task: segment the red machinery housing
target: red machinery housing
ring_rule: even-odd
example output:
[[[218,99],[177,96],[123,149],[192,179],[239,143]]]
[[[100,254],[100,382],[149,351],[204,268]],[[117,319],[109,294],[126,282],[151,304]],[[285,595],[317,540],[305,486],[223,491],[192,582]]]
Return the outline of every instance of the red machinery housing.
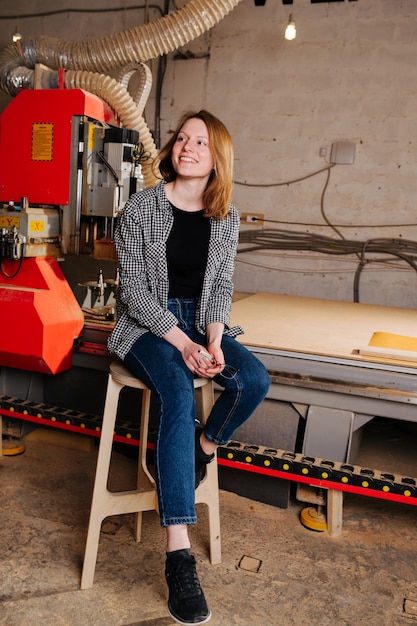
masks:
[[[117,124],[111,109],[97,97],[78,89],[60,89],[56,90],[22,90],[0,116],[0,251],[1,255],[0,292],[0,317],[2,324],[0,339],[0,365],[40,372],[55,374],[71,367],[73,343],[83,332],[84,319],[82,311],[62,272],[57,259],[62,253],[62,221],[68,220],[71,228],[79,230],[82,199],[77,193],[82,177],[82,166],[85,137],[79,132],[85,120],[92,121],[102,128],[110,123]]]
[[[71,181],[77,174],[78,143],[81,139],[75,132],[74,116],[85,116],[103,123],[115,123],[114,115],[109,107],[97,97],[80,89],[59,89],[55,90],[22,90],[11,102],[0,117],[0,202],[19,201],[26,196],[31,204],[52,205],[69,205]]]
[[[3,277],[0,287],[0,314],[2,322],[2,332],[0,338],[0,364],[20,369],[55,374],[71,367],[74,340],[83,332],[84,316],[56,260],[51,258],[29,258],[24,260],[21,270],[14,279]],[[13,265],[7,260],[4,266],[11,270]]]

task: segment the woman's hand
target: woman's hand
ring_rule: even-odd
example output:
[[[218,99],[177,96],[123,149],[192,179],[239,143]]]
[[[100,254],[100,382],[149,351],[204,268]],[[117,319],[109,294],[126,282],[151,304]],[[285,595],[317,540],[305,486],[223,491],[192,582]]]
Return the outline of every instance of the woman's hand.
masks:
[[[193,341],[181,330],[176,326],[163,337],[170,343],[175,346],[179,350],[186,365],[194,374],[200,377],[211,378],[218,374],[224,368],[224,356],[220,346],[220,342],[217,337],[208,342],[207,348]]]
[[[190,370],[199,377],[211,378],[220,372],[223,366],[222,362],[217,362],[217,356],[222,357],[222,350],[218,351],[214,354],[209,352],[209,348],[205,348],[199,344],[190,341],[181,352],[185,363]]]
[[[202,377],[212,378],[222,371],[224,364],[224,359],[222,350],[216,347],[208,346],[207,350],[200,349],[198,367],[196,373]]]

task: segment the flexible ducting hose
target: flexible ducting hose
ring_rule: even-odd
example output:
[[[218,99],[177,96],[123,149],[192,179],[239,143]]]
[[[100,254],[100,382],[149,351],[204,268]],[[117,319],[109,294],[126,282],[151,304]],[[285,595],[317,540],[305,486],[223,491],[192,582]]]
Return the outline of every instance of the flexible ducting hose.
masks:
[[[82,89],[94,94],[107,103],[117,116],[123,126],[132,130],[137,130],[143,147],[142,153],[147,158],[141,163],[146,187],[154,186],[158,181],[153,172],[152,163],[157,157],[157,150],[153,138],[145,121],[142,116],[144,106],[150,90],[152,79],[150,69],[143,64],[132,64],[123,69],[116,78],[94,72],[68,70],[64,74],[64,87],[70,89]],[[46,89],[56,89],[58,85],[58,72],[39,65],[36,69],[36,82],[39,88]],[[141,78],[136,94],[131,95],[127,88],[131,76],[139,70]]]
[[[105,73],[116,67],[123,67],[131,63],[144,62],[170,52],[198,37],[211,28],[239,4],[240,0],[192,0],[176,11],[147,24],[99,39],[86,42],[67,42],[51,37],[42,37],[24,38],[4,49],[0,55],[0,88],[10,95],[15,96],[23,87],[31,88],[31,84],[24,85],[28,77],[23,68],[33,69],[39,63],[53,69],[65,69],[84,70]]]
[[[135,93],[131,94],[133,99],[137,106],[138,112],[142,115],[152,87],[152,74],[148,66],[143,63],[133,63],[122,68],[115,77],[116,80],[122,84],[122,86],[128,89],[131,78],[137,73],[140,77],[140,81],[136,89]]]
[[[16,96],[22,89],[33,88],[33,69],[36,65],[41,64],[54,70],[63,69],[76,71],[66,73],[65,86],[84,89],[100,97],[110,105],[125,127],[139,131],[141,141],[150,158],[142,164],[146,187],[152,186],[157,182],[152,171],[152,163],[157,153],[156,146],[142,115],[151,87],[150,71],[143,62],[168,53],[191,41],[211,28],[239,4],[242,0],[191,0],[182,8],[155,21],[114,35],[88,42],[65,42],[53,37],[25,38],[9,46],[0,53],[0,88],[11,96]],[[142,73],[141,90],[137,97],[131,97],[127,89],[131,77],[136,70]],[[102,73],[114,68],[121,68],[117,81]]]
[[[150,158],[141,163],[146,187],[154,186],[158,181],[155,177],[152,171],[152,161],[156,158],[157,150],[151,134],[141,114],[141,110],[127,90],[121,83],[111,77],[93,72],[79,71],[70,71],[65,72],[65,86],[68,88],[75,88],[82,89],[96,95],[106,102],[117,114],[123,126],[130,129],[138,131],[141,143],[143,144],[144,153],[148,154]]]

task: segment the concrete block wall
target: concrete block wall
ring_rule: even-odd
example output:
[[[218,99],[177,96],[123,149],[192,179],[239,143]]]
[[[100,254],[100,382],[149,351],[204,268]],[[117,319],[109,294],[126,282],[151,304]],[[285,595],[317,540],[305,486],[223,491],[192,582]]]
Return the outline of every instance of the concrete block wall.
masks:
[[[416,175],[417,108],[415,104],[417,3],[413,0],[363,0],[313,4],[306,0],[295,0],[292,6],[269,0],[260,8],[251,0],[243,0],[237,8],[206,34],[168,56],[161,101],[161,138],[164,142],[183,110],[207,108],[224,120],[235,139],[235,181],[257,184],[256,188],[235,184],[234,199],[241,212],[264,213],[268,227],[364,242],[373,238],[416,239]],[[238,255],[235,279],[236,290],[245,291],[268,291],[351,301],[353,297],[353,280],[359,257],[326,255],[310,251],[268,251]],[[19,29],[25,34],[50,34],[67,40],[97,38],[144,22],[144,12],[139,9],[96,14],[74,13],[19,19]],[[377,254],[390,262],[367,264],[360,279],[360,302],[415,308],[417,301],[417,276],[415,270],[388,254]],[[301,179],[327,166],[333,141],[353,141],[356,151],[354,164],[333,166],[321,206],[327,171],[288,185],[282,183]],[[0,3],[0,16],[21,15],[57,9],[54,0],[17,0]],[[7,45],[17,19],[1,20],[0,46]],[[284,41],[283,32],[291,10],[297,27],[297,38],[292,42]],[[146,113],[152,129],[156,95],[153,89]],[[102,0],[94,8],[115,7],[115,0]],[[328,227],[321,211],[338,230]],[[156,60],[149,63],[156,79]],[[151,10],[151,19],[155,19],[159,12]],[[126,0],[123,7],[137,4]]]

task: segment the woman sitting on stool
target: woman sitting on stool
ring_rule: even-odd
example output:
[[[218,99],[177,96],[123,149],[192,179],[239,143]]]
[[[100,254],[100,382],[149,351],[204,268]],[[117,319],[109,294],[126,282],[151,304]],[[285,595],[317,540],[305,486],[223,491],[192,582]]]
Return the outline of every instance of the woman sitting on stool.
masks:
[[[172,617],[180,624],[201,624],[210,620],[211,614],[197,576],[195,560],[190,551],[188,525],[196,523],[194,493],[218,445],[226,445],[240,425],[247,420],[264,398],[270,385],[269,375],[261,362],[234,338],[243,332],[240,327],[229,327],[233,288],[232,279],[239,232],[239,214],[231,202],[233,162],[233,148],[230,134],[221,121],[205,110],[184,115],[175,132],[160,153],[159,168],[163,179],[157,186],[132,195],[121,214],[115,233],[115,240],[121,272],[117,306],[117,323],[109,341],[109,349],[124,361],[127,367],[153,391],[158,408],[155,466],[161,524],[167,532],[166,577],[169,590],[168,608]],[[204,427],[197,424],[193,380],[194,376],[211,378],[223,388]]]

